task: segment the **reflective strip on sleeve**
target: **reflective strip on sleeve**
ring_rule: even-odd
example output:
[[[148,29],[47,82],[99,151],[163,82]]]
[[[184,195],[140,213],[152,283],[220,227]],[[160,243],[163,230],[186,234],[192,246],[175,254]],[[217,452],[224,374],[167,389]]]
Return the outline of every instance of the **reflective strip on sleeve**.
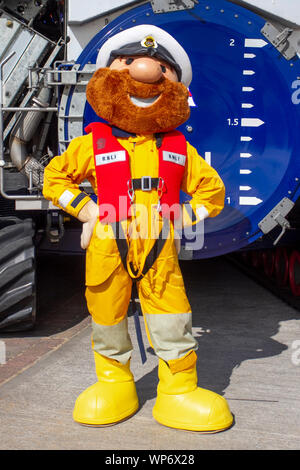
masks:
[[[67,190],[65,190],[62,194],[58,200],[59,205],[63,207],[64,208],[66,208],[72,199],[73,199],[74,195],[71,191]]]
[[[204,206],[201,206],[197,208],[196,211],[198,219],[198,221],[201,221],[205,219],[209,216],[209,214],[207,210]]]
[[[81,193],[72,201],[71,206],[72,207],[75,209],[80,203],[81,201],[87,197],[87,194],[86,194],[82,192],[83,193]]]

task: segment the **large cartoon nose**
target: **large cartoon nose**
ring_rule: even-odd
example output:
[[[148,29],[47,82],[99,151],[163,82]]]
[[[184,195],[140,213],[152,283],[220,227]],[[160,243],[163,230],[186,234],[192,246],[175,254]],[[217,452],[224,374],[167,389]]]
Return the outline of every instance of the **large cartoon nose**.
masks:
[[[138,81],[145,83],[154,83],[158,81],[163,75],[163,71],[160,62],[150,57],[137,57],[132,62],[129,67],[129,72],[132,78]]]

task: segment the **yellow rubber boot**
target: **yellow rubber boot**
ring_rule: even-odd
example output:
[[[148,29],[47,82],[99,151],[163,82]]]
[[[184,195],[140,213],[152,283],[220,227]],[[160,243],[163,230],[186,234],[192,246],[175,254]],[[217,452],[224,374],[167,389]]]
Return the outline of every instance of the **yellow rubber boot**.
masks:
[[[129,366],[130,361],[125,365],[115,360],[110,359],[103,356],[98,353],[94,352],[96,369],[96,373],[99,381],[89,387],[78,396],[73,412],[73,419],[77,422],[88,425],[100,426],[111,425],[124,420],[132,415],[137,411],[139,406],[134,379]]]
[[[153,411],[153,416],[159,423],[169,427],[186,430],[208,432],[217,432],[225,429],[231,426],[233,419],[226,400],[219,395],[211,391],[197,387],[197,377],[196,366],[194,365],[183,371],[172,373],[167,363],[160,359],[159,362],[159,382],[157,390],[157,399]]]

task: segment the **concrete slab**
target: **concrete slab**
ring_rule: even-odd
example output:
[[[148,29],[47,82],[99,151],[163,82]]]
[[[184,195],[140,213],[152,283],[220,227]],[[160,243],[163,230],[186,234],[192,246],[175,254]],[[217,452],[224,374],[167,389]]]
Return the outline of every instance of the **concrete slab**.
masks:
[[[67,340],[38,358],[35,362],[0,386],[1,449],[48,449],[69,450],[73,449],[120,450],[215,450],[300,449],[300,373],[300,314],[240,272],[223,258],[194,262],[182,262],[182,268],[188,293],[194,314],[193,331],[199,343],[198,358],[199,385],[213,390],[225,396],[235,417],[235,424],[231,429],[217,434],[203,435],[199,433],[180,431],[159,425],[152,417],[152,408],[155,401],[157,381],[157,359],[150,351],[143,328],[144,338],[148,351],[146,365],[141,365],[134,329],[133,318],[129,318],[130,333],[135,347],[132,359],[132,369],[135,376],[141,409],[130,419],[113,427],[99,428],[84,427],[72,421],[72,411],[75,400],[79,393],[96,380],[90,343],[91,328],[89,319],[84,317],[76,324],[76,328]]]

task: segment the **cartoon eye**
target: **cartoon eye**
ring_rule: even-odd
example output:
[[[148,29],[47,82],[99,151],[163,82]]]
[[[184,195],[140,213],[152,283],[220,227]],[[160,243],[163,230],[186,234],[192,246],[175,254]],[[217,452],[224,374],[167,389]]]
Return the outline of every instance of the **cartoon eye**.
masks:
[[[125,63],[127,64],[125,65],[129,65],[135,60],[133,58],[127,58]]]
[[[163,65],[161,65],[162,72],[165,73],[166,73],[166,67]]]

